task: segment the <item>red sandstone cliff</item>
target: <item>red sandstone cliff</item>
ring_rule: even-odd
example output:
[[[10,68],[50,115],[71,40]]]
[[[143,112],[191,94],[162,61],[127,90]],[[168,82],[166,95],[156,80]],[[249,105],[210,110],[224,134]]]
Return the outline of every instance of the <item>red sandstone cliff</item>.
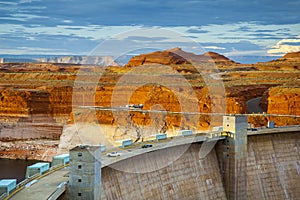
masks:
[[[74,122],[74,116],[80,118],[89,118],[89,113],[72,113],[72,105],[75,101],[79,105],[112,107],[112,96],[116,89],[116,85],[124,75],[134,79],[132,85],[128,84],[121,85],[119,89],[123,95],[130,94],[129,104],[144,104],[144,110],[159,109],[170,111],[182,111],[182,105],[189,105],[190,100],[198,103],[197,111],[201,113],[209,113],[215,108],[220,109],[225,108],[226,113],[247,113],[247,107],[246,102],[250,99],[263,96],[261,104],[268,113],[277,114],[299,115],[299,98],[300,94],[298,81],[300,76],[299,68],[300,64],[295,58],[298,54],[288,55],[286,60],[275,61],[254,65],[249,68],[245,68],[223,56],[210,52],[203,55],[197,55],[185,52],[180,49],[177,48],[160,52],[155,52],[151,54],[145,54],[132,58],[126,67],[108,67],[102,75],[96,88],[90,88],[83,85],[74,92],[74,82],[78,76],[78,70],[84,71],[83,76],[90,77],[102,70],[102,67],[55,64],[24,64],[10,63],[0,64],[1,86],[0,92],[1,140],[6,141],[11,140],[58,139],[62,131],[62,125],[69,121]],[[187,81],[187,85],[183,86],[177,85],[176,88],[180,95],[176,94],[169,88],[161,84],[151,83],[143,84],[136,88],[134,84],[139,84],[141,75],[149,76],[154,73],[146,68],[136,76],[136,74],[129,75],[136,65],[158,63],[171,66],[176,73],[160,73],[161,78],[171,77],[176,83],[180,83],[181,78],[176,81],[179,76]],[[207,61],[212,60],[227,71],[222,73],[214,72],[210,78],[223,82],[226,98],[225,102],[212,102],[212,98],[223,99],[218,96],[211,97],[204,79],[199,71],[188,63],[197,60]],[[197,116],[196,121],[190,117],[177,114],[166,114],[163,130],[177,128],[206,129],[212,124],[210,115]],[[107,125],[118,124],[126,126],[128,114],[113,115],[112,111],[104,111],[96,110],[96,121]],[[299,120],[291,118],[272,118],[260,117],[248,119],[257,126],[265,125],[268,119],[275,121],[276,125],[299,124]],[[134,121],[134,126],[142,126],[151,123],[150,118],[159,117],[132,111],[129,118]],[[19,149],[12,150],[12,146],[3,150],[0,154],[8,153],[9,149],[13,152]],[[122,98],[120,97],[114,100],[116,105],[120,104]],[[156,70],[163,70],[156,65]],[[280,69],[279,73],[273,69]],[[182,101],[179,102],[179,95]]]
[[[282,58],[283,59],[295,60],[299,60],[300,62],[300,51],[298,52],[293,52],[285,54]]]
[[[179,48],[174,48],[174,49],[162,51],[159,51],[151,53],[143,54],[136,56],[132,57],[128,63],[127,66],[133,67],[134,66],[138,66],[148,64],[158,64],[169,65],[188,64],[198,62],[214,62],[220,64],[220,63],[225,64],[231,64],[235,63],[235,62],[220,54],[212,52],[208,52],[202,55],[198,55],[191,53],[183,51]]]

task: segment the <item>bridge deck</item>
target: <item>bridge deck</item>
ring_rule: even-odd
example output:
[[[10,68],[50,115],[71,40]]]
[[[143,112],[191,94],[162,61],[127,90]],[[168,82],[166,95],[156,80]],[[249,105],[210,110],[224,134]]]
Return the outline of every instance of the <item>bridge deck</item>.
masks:
[[[69,169],[68,168],[64,168],[62,169],[54,172],[47,176],[43,177],[40,179],[35,183],[29,187],[26,187],[17,193],[11,198],[9,199],[14,200],[43,200],[48,198],[57,188],[59,184],[63,182],[67,182],[69,178],[68,176],[64,176],[68,173],[69,173]]]

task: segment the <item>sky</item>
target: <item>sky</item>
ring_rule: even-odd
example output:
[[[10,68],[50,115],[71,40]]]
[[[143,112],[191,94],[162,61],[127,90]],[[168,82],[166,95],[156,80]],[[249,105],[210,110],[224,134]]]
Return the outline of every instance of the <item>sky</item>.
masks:
[[[150,0],[24,0],[14,0],[4,1],[0,0],[0,54],[11,54],[68,55],[72,54],[81,55],[90,55],[96,47],[109,40],[114,42],[108,43],[114,47],[109,51],[102,47],[103,54],[114,54],[113,49],[117,49],[123,45],[133,45],[137,48],[156,46],[159,44],[161,48],[180,47],[184,50],[197,52],[197,48],[203,51],[214,51],[227,56],[280,56],[288,52],[300,51],[300,0],[255,0],[251,1],[245,0]],[[181,35],[182,40],[169,39],[167,35],[159,36],[160,28]],[[139,29],[156,29],[155,33],[148,33],[139,34]],[[193,45],[187,43],[194,43]]]

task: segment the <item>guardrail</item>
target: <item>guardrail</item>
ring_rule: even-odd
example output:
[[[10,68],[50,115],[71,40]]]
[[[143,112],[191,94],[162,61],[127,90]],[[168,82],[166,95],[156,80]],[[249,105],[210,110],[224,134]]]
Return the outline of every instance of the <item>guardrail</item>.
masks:
[[[112,152],[122,150],[126,150],[131,149],[135,147],[140,147],[144,144],[150,143],[148,144],[154,144],[164,142],[166,142],[182,138],[192,137],[196,137],[201,136],[206,137],[211,139],[212,137],[209,133],[203,132],[198,132],[187,135],[181,135],[183,134],[169,136],[167,135],[165,136],[167,137],[162,140],[158,140],[155,138],[147,140],[145,140],[141,142],[132,143],[131,145],[125,147],[119,146],[118,146],[108,149],[104,152],[102,152],[102,155],[104,155],[110,152]],[[214,140],[216,138],[222,138],[225,136],[219,135],[222,133],[218,132],[219,133],[214,136]]]
[[[38,173],[32,176],[17,184],[16,188],[8,195],[7,194],[5,198],[4,196],[4,200],[8,200],[9,199],[20,191],[25,188],[26,184],[27,184],[34,180],[38,180],[48,175],[65,167],[69,166],[69,164],[64,165],[62,164],[58,165],[56,165],[51,167],[41,175]]]
[[[59,198],[57,197],[60,197],[63,192],[65,192],[67,186],[67,182],[62,182],[62,183],[58,185],[56,190],[46,199],[49,200],[55,200]]]
[[[7,196],[7,193],[5,192],[0,195],[0,200],[4,200]]]

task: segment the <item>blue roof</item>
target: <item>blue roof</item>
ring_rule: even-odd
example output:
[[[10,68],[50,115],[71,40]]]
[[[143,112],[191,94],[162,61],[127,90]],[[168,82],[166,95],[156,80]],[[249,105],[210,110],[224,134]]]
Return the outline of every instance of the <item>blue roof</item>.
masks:
[[[63,154],[59,155],[53,157],[55,158],[65,158],[69,157],[69,154]]]
[[[35,165],[27,166],[30,168],[39,168],[50,164],[47,162],[40,162],[38,163],[33,164]]]
[[[14,182],[16,182],[16,179],[4,179],[0,180],[0,186],[5,186],[9,185]]]

